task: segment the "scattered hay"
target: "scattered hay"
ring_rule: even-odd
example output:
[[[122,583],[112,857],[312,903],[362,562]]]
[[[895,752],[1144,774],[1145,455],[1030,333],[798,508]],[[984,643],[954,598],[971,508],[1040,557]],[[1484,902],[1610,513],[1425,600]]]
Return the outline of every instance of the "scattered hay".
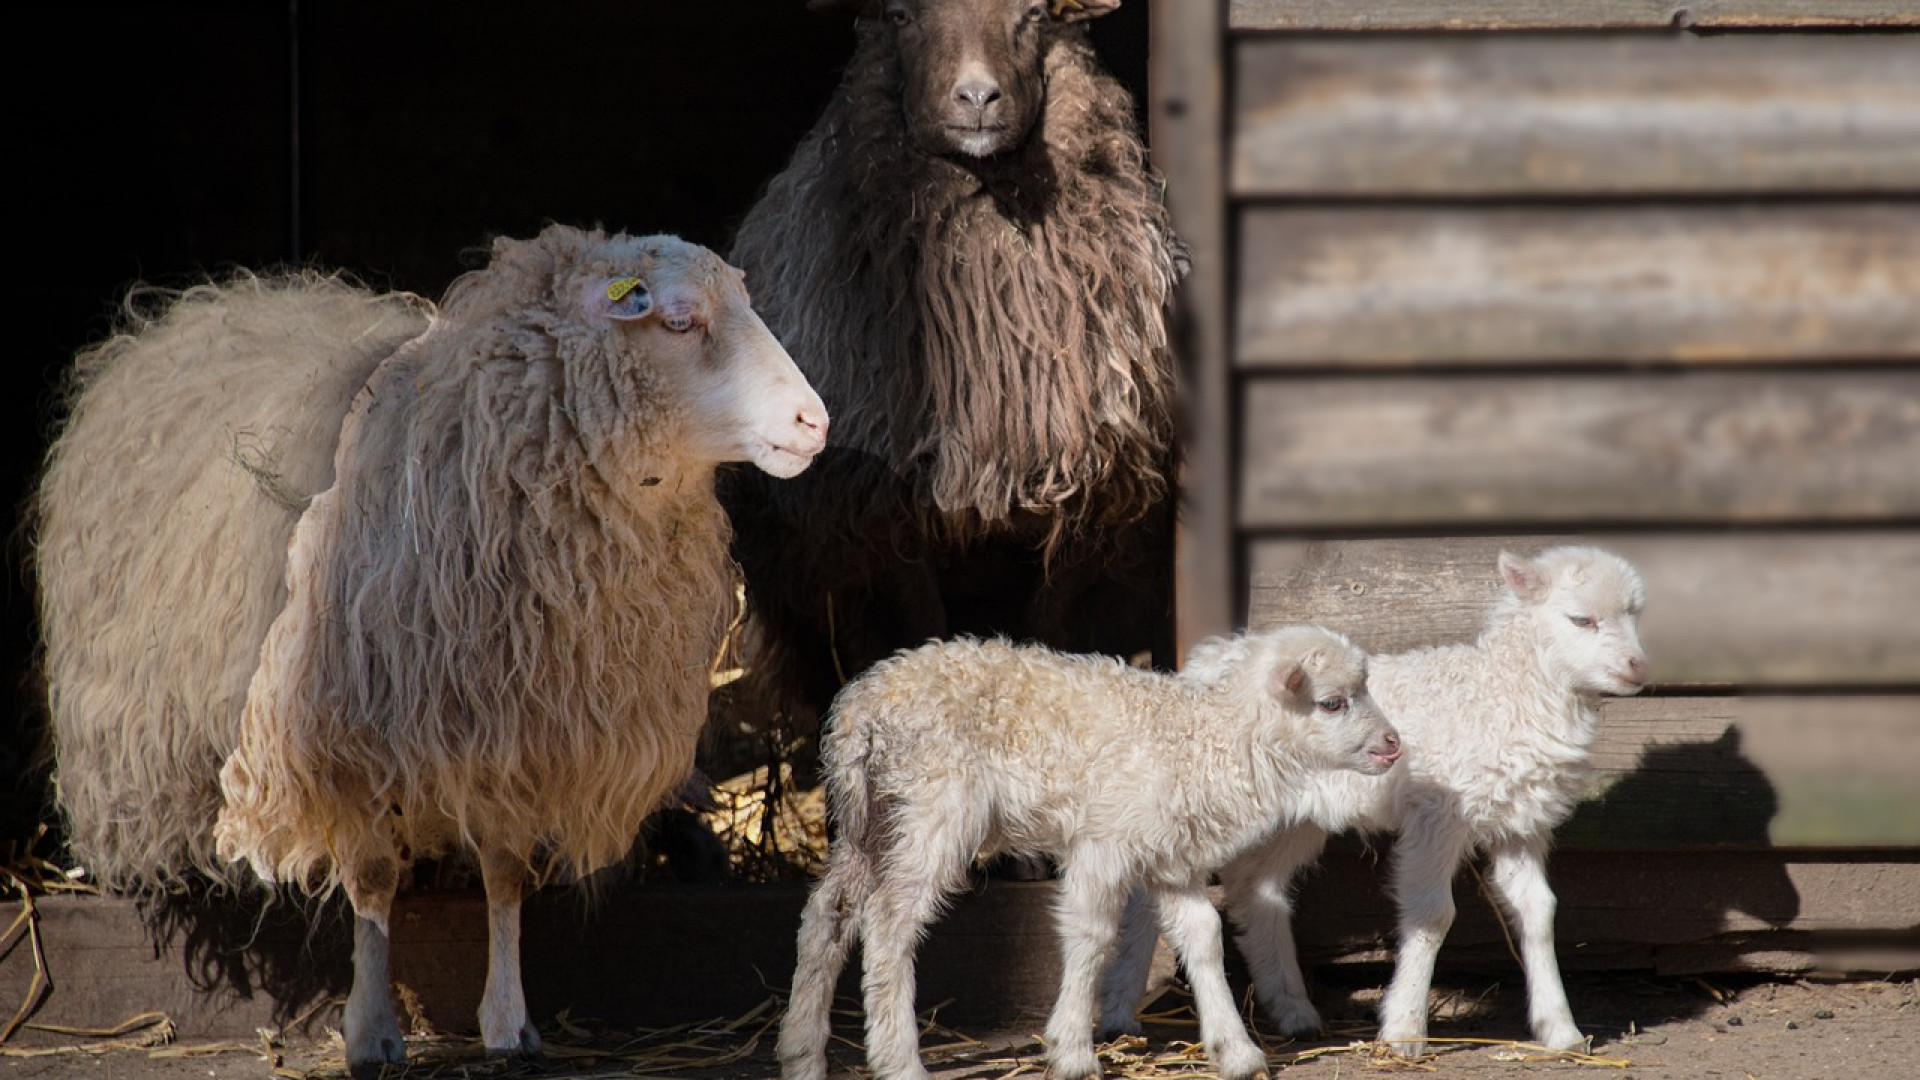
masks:
[[[804,879],[818,876],[824,869],[828,843],[825,793],[823,788],[802,789],[796,784],[791,766],[784,762],[766,765],[715,784],[712,794],[713,807],[700,815],[726,848],[735,880],[751,882]]]

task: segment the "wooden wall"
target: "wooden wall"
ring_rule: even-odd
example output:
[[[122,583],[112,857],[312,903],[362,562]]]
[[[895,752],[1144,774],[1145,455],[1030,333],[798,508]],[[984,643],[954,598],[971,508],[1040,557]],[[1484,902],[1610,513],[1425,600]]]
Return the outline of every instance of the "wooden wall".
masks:
[[[1180,226],[1197,246],[1186,342],[1196,415],[1182,553],[1182,641],[1243,625],[1322,621],[1381,651],[1471,636],[1495,590],[1494,555],[1580,537],[1616,549],[1642,567],[1652,596],[1643,627],[1656,681],[1651,693],[1607,705],[1592,796],[1562,831],[1554,869],[1564,950],[1576,966],[1920,968],[1920,353],[1920,33],[1920,5],[1884,3],[1425,3],[1237,0],[1156,8],[1153,134]],[[1372,855],[1338,850],[1301,896],[1305,948],[1320,959],[1376,957],[1392,926]],[[1505,947],[1465,879],[1451,957],[1505,964]]]

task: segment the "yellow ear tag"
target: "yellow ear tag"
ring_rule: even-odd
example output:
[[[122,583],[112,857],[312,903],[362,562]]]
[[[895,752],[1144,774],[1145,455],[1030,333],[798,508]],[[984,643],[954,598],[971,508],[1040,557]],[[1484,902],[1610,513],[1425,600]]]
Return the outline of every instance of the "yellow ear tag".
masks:
[[[607,299],[611,302],[617,303],[642,284],[642,279],[636,277],[616,278],[608,284],[606,291]]]

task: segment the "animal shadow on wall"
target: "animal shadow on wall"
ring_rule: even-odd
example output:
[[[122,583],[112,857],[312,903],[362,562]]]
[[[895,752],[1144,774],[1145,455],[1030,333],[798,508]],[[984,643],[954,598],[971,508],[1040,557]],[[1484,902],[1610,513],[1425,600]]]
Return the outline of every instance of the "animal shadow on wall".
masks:
[[[1650,744],[1633,769],[1598,796],[1583,802],[1556,833],[1563,843],[1602,841],[1611,847],[1632,846],[1622,835],[1656,838],[1660,847],[1699,847],[1731,852],[1764,850],[1771,846],[1770,826],[1781,806],[1773,781],[1744,753],[1742,732],[1731,724],[1715,739]],[[1801,912],[1798,890],[1779,861],[1745,859],[1738,874],[1688,873],[1683,880],[1660,886],[1668,905],[1682,905],[1690,922],[1709,925],[1737,911],[1777,929],[1790,925]]]

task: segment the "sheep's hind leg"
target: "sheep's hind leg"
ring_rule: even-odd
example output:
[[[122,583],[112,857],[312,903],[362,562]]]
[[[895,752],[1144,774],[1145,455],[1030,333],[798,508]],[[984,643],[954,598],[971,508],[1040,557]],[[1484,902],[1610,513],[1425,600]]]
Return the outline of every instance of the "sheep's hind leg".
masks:
[[[1156,889],[1154,900],[1159,911],[1163,929],[1183,962],[1194,997],[1203,1041],[1225,1080],[1246,1080],[1267,1075],[1267,1059],[1263,1050],[1252,1040],[1241,1021],[1224,971],[1224,950],[1220,918],[1206,894],[1203,882],[1197,881],[1179,889]]]
[[[1546,838],[1530,841],[1509,841],[1494,847],[1490,853],[1491,882],[1517,925],[1528,990],[1530,1025],[1534,1038],[1543,1045],[1558,1050],[1586,1050],[1588,1043],[1574,1020],[1562,983],[1555,953],[1553,927],[1556,900],[1545,875]]]
[[[1107,966],[1128,898],[1125,881],[1112,881],[1087,870],[1088,866],[1117,861],[1080,851],[1062,870],[1057,918],[1062,950],[1061,988],[1046,1028],[1049,1070],[1057,1080],[1080,1080],[1101,1075],[1092,1039],[1092,1020],[1102,972]]]
[[[1318,857],[1326,842],[1326,831],[1310,824],[1281,831],[1260,847],[1248,852],[1220,872],[1228,911],[1238,930],[1237,939],[1265,1011],[1283,1035],[1291,1037],[1322,1031],[1322,1019],[1310,1000],[1291,930],[1293,880],[1299,869]]]
[[[542,1049],[539,1034],[528,1018],[521,975],[520,952],[520,924],[521,904],[529,876],[525,859],[497,848],[481,852],[480,860],[488,910],[489,958],[487,976],[479,1013],[482,1041],[489,1056],[539,1058]]]
[[[1144,889],[1136,888],[1128,897],[1121,919],[1118,945],[1101,982],[1097,1032],[1102,1040],[1124,1035],[1139,1035],[1142,1028],[1137,1012],[1146,993],[1155,946],[1159,939],[1157,923],[1151,903]]]
[[[346,1060],[351,1075],[358,1080],[379,1076],[386,1065],[406,1063],[406,1045],[398,1022],[390,982],[390,913],[398,884],[399,868],[397,858],[389,852],[343,861],[343,882],[355,914],[353,966],[353,979],[342,1018]]]

